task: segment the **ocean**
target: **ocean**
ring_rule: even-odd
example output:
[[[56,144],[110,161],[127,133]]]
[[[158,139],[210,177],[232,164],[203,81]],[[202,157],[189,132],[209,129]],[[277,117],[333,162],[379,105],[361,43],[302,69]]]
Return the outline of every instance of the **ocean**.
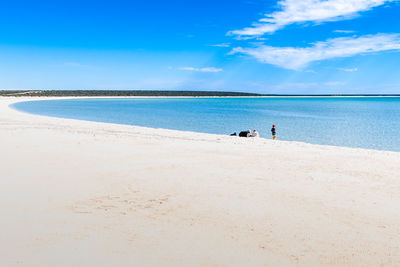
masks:
[[[64,118],[150,127],[228,135],[235,132],[257,129],[263,138],[271,138],[271,125],[276,124],[278,140],[297,141],[318,144],[395,151],[400,151],[400,97],[275,97],[271,98],[104,98],[48,100],[20,102],[12,105],[15,109],[29,113]]]

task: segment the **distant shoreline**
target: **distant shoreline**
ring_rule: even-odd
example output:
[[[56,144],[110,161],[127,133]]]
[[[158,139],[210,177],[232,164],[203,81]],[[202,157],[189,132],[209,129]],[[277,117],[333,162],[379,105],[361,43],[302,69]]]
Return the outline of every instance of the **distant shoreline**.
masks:
[[[309,94],[262,94],[238,92],[205,91],[178,91],[134,90],[120,91],[122,90],[47,90],[4,90],[0,92],[0,96],[9,97],[400,97],[400,94]]]

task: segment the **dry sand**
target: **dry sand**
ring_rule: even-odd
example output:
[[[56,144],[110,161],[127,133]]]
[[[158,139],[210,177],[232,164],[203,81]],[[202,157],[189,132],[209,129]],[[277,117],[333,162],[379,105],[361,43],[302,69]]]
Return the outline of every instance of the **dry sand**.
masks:
[[[0,266],[7,266],[400,266],[400,153],[345,148],[258,139],[241,139],[233,137],[89,122],[29,115],[10,109],[7,104],[28,98],[0,98],[0,208],[1,212],[0,245]]]

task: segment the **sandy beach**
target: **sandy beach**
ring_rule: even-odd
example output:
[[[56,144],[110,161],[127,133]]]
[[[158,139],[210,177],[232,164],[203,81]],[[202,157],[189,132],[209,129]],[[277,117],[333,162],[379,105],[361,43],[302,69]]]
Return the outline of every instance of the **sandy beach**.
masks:
[[[262,139],[242,139],[234,137],[44,117],[22,113],[12,109],[8,105],[17,101],[36,99],[22,97],[18,98],[0,98],[0,207],[2,212],[0,234],[0,266],[400,266],[400,153],[315,145]]]

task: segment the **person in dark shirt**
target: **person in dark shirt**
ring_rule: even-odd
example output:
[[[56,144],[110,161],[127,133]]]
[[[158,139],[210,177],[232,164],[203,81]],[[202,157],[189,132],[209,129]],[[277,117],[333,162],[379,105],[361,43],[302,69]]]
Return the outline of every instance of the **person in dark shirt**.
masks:
[[[239,137],[249,137],[251,132],[250,130],[246,131],[243,131],[239,133]]]
[[[272,127],[271,131],[273,140],[276,140],[276,132],[275,125],[272,125]]]

